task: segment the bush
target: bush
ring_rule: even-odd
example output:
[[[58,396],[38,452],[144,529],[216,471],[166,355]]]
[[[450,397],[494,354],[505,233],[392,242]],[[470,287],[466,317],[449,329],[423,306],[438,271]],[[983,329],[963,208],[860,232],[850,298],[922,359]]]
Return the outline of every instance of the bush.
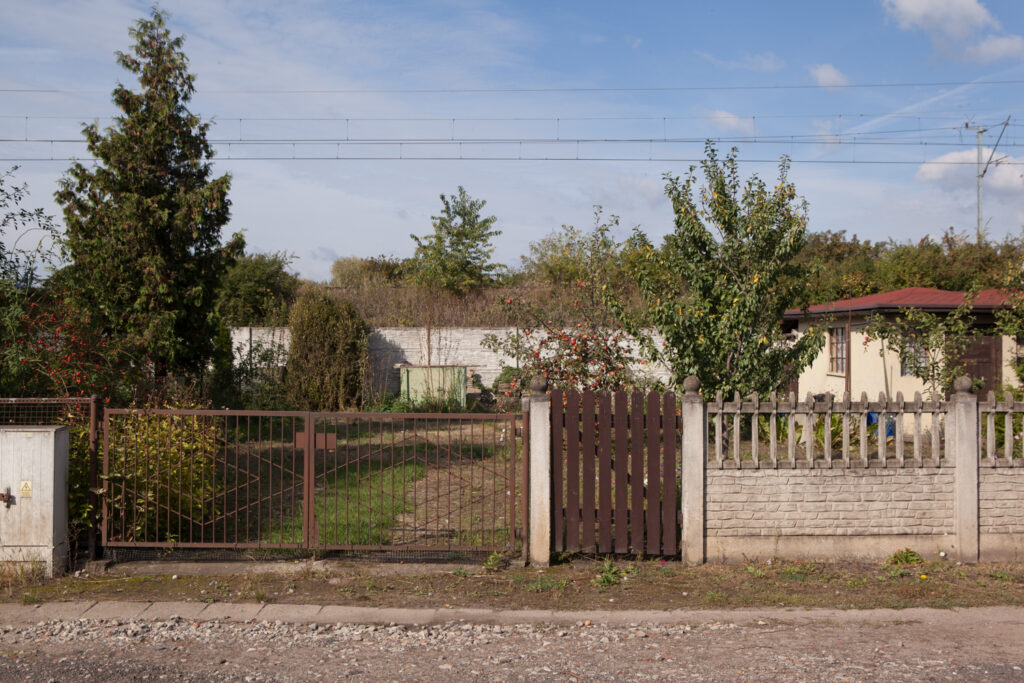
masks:
[[[222,426],[216,417],[156,414],[144,411],[136,411],[114,419],[109,437],[109,458],[108,491],[111,516],[114,521],[109,533],[121,541],[154,542],[185,540],[198,533],[198,527],[217,513],[216,500],[223,487],[214,464],[220,453]],[[167,404],[163,407],[178,409],[196,409],[194,404]]]
[[[364,379],[368,368],[368,346],[369,328],[349,303],[332,298],[321,289],[308,289],[294,304],[290,317],[291,342],[285,380],[285,392],[289,403],[297,409],[328,411],[358,406],[362,399]]]

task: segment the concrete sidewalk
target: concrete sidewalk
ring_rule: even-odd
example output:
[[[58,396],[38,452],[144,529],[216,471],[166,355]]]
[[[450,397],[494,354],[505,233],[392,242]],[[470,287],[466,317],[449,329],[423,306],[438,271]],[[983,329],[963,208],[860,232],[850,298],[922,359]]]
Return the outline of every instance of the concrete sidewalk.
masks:
[[[891,624],[895,622],[934,621],[955,621],[958,625],[983,624],[1024,624],[1024,607],[990,607],[946,610],[929,608],[858,610],[773,608],[726,610],[591,610],[569,611],[543,610],[510,610],[466,608],[416,609],[299,604],[98,601],[45,602],[37,605],[0,604],[0,625],[29,625],[51,620],[99,619],[136,620],[167,620],[175,617],[197,621],[277,621],[296,624],[377,624],[424,625],[463,622],[492,625],[535,624],[570,625],[585,621],[593,625],[622,626],[641,623],[666,625],[683,624],[695,625],[727,622],[740,624],[776,621],[792,624],[818,622],[861,624]]]

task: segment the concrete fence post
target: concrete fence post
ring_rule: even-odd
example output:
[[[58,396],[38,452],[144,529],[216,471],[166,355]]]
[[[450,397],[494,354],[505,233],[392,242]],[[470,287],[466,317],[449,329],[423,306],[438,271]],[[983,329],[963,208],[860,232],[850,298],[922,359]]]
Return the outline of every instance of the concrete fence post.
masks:
[[[682,558],[686,564],[695,565],[703,564],[706,560],[705,545],[705,471],[707,459],[707,420],[706,405],[699,391],[701,383],[697,377],[689,376],[683,381],[681,454],[682,468],[681,504],[682,508],[682,529],[681,536]]]
[[[551,543],[551,511],[552,497],[551,474],[551,434],[549,398],[546,393],[547,381],[543,376],[537,376],[530,382],[529,407],[529,468],[528,555],[530,564],[536,566],[546,566],[550,565]]]
[[[979,558],[979,426],[977,397],[971,393],[972,383],[970,377],[962,376],[954,380],[954,393],[949,404],[949,427],[947,441],[947,456],[952,458],[955,466],[954,481],[954,528],[957,546],[957,560],[966,563],[977,563]]]

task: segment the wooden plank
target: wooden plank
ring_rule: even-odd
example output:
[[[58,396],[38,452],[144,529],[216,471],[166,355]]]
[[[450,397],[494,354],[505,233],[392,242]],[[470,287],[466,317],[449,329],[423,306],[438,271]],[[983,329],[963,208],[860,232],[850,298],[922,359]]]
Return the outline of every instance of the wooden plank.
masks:
[[[611,491],[612,467],[611,421],[612,417],[611,404],[612,396],[607,392],[602,392],[599,396],[599,408],[598,423],[599,427],[598,466],[599,489],[598,496],[598,550],[602,553],[612,553],[612,510]]]
[[[566,414],[567,449],[566,472],[566,550],[570,552],[579,551],[580,501],[579,497],[580,485],[580,426],[579,395],[577,391],[572,390],[567,393]]]
[[[644,441],[643,436],[643,394],[638,391],[632,394],[631,401],[631,413],[630,464],[631,471],[630,482],[631,504],[630,516],[631,530],[630,546],[633,552],[644,552],[644,473],[643,450]]]
[[[657,393],[651,392],[647,398],[646,414],[648,419],[647,440],[647,460],[646,513],[647,528],[646,533],[646,551],[648,555],[659,555],[661,547],[661,452],[660,444],[661,429],[658,429],[660,412],[660,398]]]
[[[679,537],[676,490],[676,476],[678,443],[675,418],[676,410],[675,394],[668,392],[663,396],[663,414],[664,418],[663,439],[663,454],[662,479],[663,483],[662,508],[662,551],[664,555],[673,556],[678,553],[677,544]]]
[[[562,390],[555,389],[550,393],[551,422],[552,488],[553,492],[552,511],[553,516],[552,533],[554,550],[560,552],[565,550],[565,491],[563,474],[565,461],[564,423],[565,415],[563,403],[564,398]]]
[[[629,549],[629,541],[628,512],[629,507],[628,492],[628,462],[629,458],[628,441],[628,407],[627,394],[623,391],[618,391],[614,393],[615,437],[615,460],[614,464],[615,476],[615,507],[614,520],[615,552],[619,554],[627,553]]]
[[[596,426],[595,396],[593,390],[587,390],[583,393],[580,425],[582,430],[582,475],[581,479],[582,495],[581,503],[582,509],[581,521],[582,527],[582,551],[588,553],[596,552],[595,530],[596,488],[595,464],[596,454],[595,438]]]

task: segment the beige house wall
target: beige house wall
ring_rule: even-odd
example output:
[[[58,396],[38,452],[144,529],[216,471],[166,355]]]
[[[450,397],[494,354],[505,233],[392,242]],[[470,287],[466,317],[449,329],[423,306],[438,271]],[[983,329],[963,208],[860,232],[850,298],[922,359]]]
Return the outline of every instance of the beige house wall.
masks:
[[[889,350],[882,354],[882,341],[867,338],[864,321],[854,321],[850,322],[850,351],[848,359],[851,398],[858,401],[863,393],[867,393],[869,400],[877,400],[880,394],[894,399],[900,391],[906,400],[913,400],[915,393],[920,391],[924,400],[931,399],[923,381],[918,378],[902,376],[898,354]],[[810,392],[815,394],[829,392],[840,398],[846,390],[846,374],[829,373],[829,346],[827,338],[825,345],[813,363],[799,376],[799,392],[801,397]],[[810,324],[802,321],[797,328],[800,334],[806,333]],[[845,326],[847,322],[838,322],[830,328]]]

